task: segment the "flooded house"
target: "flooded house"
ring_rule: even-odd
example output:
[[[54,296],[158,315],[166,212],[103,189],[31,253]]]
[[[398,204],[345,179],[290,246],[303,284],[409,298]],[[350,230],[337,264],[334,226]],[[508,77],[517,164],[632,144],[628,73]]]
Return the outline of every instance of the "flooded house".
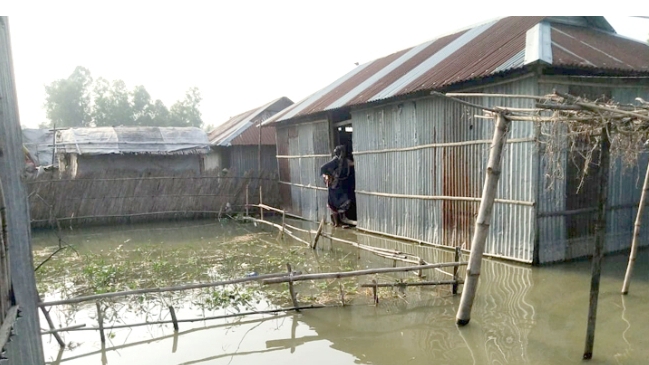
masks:
[[[294,103],[286,97],[281,97],[268,103],[235,116],[217,127],[208,134],[212,152],[206,156],[205,165],[206,170],[219,170],[226,169],[235,171],[240,174],[253,170],[258,170],[261,162],[261,170],[272,171],[277,171],[276,146],[275,131],[272,126],[259,129],[259,124]]]
[[[147,171],[182,172],[190,171],[199,174],[204,170],[204,157],[209,151],[209,144],[207,135],[203,130],[193,127],[96,127],[94,128],[73,128],[57,131],[55,150],[60,171],[70,173],[72,177],[87,173],[115,171],[143,172]]]
[[[312,220],[328,219],[327,192],[319,172],[320,166],[330,160],[333,147],[343,144],[352,150],[355,164],[357,229],[432,245],[469,247],[479,205],[493,130],[493,121],[480,118],[482,111],[430,94],[434,91],[484,93],[492,96],[464,97],[466,101],[487,107],[534,108],[535,100],[527,98],[506,98],[497,95],[543,95],[558,91],[592,99],[608,98],[623,103],[633,103],[636,97],[649,98],[649,45],[620,36],[603,17],[503,17],[455,32],[360,65],[319,91],[268,119],[265,124],[276,128],[281,194],[285,210]],[[512,122],[505,153],[485,255],[519,262],[539,264],[563,261],[586,256],[591,252],[596,214],[597,165],[591,167],[591,174],[581,179],[578,154],[562,151],[560,156],[562,180],[547,179],[548,165],[540,125],[528,122]],[[647,158],[642,156],[637,166],[624,169],[620,160],[613,161],[610,172],[606,252],[628,249]]]

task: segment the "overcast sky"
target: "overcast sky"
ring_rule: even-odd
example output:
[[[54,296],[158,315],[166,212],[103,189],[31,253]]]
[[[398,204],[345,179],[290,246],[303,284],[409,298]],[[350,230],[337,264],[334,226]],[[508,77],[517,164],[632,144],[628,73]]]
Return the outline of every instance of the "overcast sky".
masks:
[[[70,75],[76,66],[84,66],[90,70],[94,78],[123,79],[130,90],[137,85],[144,85],[154,99],[161,99],[169,107],[192,86],[197,86],[203,95],[202,110],[204,123],[218,125],[230,117],[284,95],[296,102],[332,82],[353,68],[355,62],[363,63],[474,24],[499,16],[506,12],[532,16],[538,8],[524,9],[524,1],[454,2],[426,1],[397,0],[389,1],[308,1],[138,1],[52,1],[44,2],[24,1],[11,4],[8,11],[21,122],[23,126],[33,128],[46,119],[43,105],[45,98],[44,85]],[[616,1],[616,8],[623,13],[605,17],[620,34],[643,41],[649,38],[649,19],[624,16],[649,7],[643,1]],[[560,4],[563,14],[578,15],[580,4],[564,1],[543,3],[547,5]]]

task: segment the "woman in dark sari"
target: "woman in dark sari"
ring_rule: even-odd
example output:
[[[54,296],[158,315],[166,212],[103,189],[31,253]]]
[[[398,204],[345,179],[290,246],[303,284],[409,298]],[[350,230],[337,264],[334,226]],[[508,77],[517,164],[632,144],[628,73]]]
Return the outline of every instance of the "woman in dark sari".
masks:
[[[354,162],[347,155],[345,147],[341,145],[336,147],[334,151],[334,158],[330,161],[322,166],[320,172],[323,177],[328,188],[328,206],[330,211],[332,222],[335,226],[340,226],[343,218],[352,220],[356,220],[355,191],[355,185]]]

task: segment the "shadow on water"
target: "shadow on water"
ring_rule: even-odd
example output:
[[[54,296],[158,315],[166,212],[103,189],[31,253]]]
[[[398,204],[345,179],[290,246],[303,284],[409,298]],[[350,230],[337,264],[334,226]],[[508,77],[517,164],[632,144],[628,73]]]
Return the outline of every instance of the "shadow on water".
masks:
[[[455,324],[455,316],[460,297],[451,295],[449,288],[409,288],[404,294],[387,290],[381,293],[381,302],[376,306],[361,292],[351,306],[309,310],[287,315],[246,317],[236,321],[184,324],[177,335],[169,325],[115,331],[103,350],[96,332],[75,332],[62,335],[75,348],[59,352],[55,342],[46,340],[46,355],[51,364],[249,364],[253,363],[280,364],[570,364],[580,363],[585,337],[590,276],[590,264],[588,260],[537,268],[486,259],[484,263],[471,323],[460,329]],[[603,266],[594,357],[590,362],[597,364],[644,364],[649,357],[648,317],[645,313],[649,302],[649,251],[642,251],[639,256],[630,294],[624,297],[619,294],[626,264],[626,255],[607,256]],[[195,224],[191,227],[174,224],[141,226],[126,230],[111,228],[93,228],[66,234],[66,239],[89,251],[114,248],[128,240],[162,244],[170,247],[191,246],[201,242],[224,242],[262,230],[249,224]],[[317,251],[297,250],[305,259],[296,262],[295,270],[326,271],[393,266],[391,261],[351,247],[323,239]],[[352,230],[338,230],[335,235],[362,243],[412,253],[430,262],[452,261],[452,252],[360,234]],[[36,232],[34,240],[37,248],[53,244],[46,232]],[[226,247],[239,260],[257,249],[249,245],[237,252],[235,246]],[[269,230],[267,235],[254,238],[258,242],[275,242],[276,232]],[[286,239],[278,242],[286,251],[295,250],[297,246]],[[445,274],[430,270],[428,279],[446,278]],[[305,293],[313,289],[305,284],[298,287],[298,292]],[[392,279],[412,279],[412,274],[399,274]],[[279,259],[297,260],[298,255],[285,255]],[[372,277],[358,279],[357,283],[368,282]],[[274,250],[271,254],[281,256],[283,252]],[[338,283],[333,282],[327,287],[337,288]]]

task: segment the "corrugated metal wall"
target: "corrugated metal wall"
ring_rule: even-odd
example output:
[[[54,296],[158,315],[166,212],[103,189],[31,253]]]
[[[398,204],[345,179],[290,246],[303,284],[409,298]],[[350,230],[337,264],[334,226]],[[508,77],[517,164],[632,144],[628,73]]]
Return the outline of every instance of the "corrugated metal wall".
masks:
[[[594,235],[568,238],[566,222],[566,197],[574,192],[567,189],[568,182],[564,180],[555,181],[552,189],[544,189],[550,181],[543,181],[538,193],[538,215],[539,263],[563,261],[586,256],[592,254],[594,242]],[[620,159],[612,159],[609,177],[609,206],[607,223],[606,252],[610,252],[626,249],[630,246],[634,222],[640,197],[643,180],[649,156],[645,155],[639,157],[638,165],[626,169]],[[615,101],[623,103],[633,103],[635,98],[639,96],[645,98],[649,97],[649,88],[623,86],[610,86],[610,94]],[[540,94],[552,93],[553,89],[564,92],[569,90],[569,83],[561,82],[553,83],[552,79],[547,79],[538,85]],[[645,246],[649,244],[649,229],[641,230],[641,245]],[[579,86],[581,90],[599,90],[603,88],[592,83]],[[546,157],[542,155],[538,174],[544,174]],[[562,164],[565,172],[569,163],[567,153],[562,154]],[[570,216],[587,218],[595,213],[583,213]],[[649,226],[649,215],[644,216],[643,227]],[[580,82],[574,81],[571,86],[578,86]]]
[[[292,126],[277,128],[277,151],[280,176],[280,186],[284,208],[290,212],[315,221],[327,216],[327,191],[319,172],[322,165],[331,159],[329,128],[329,122],[325,120],[316,122]]]
[[[401,236],[445,246],[469,246],[479,202],[456,200],[447,197],[480,197],[493,129],[493,121],[473,117],[477,111],[447,100],[435,98],[427,98],[352,112],[356,174],[359,228]],[[531,263],[535,236],[535,210],[532,205],[536,195],[536,173],[535,164],[537,159],[534,126],[530,123],[514,122],[509,138],[512,142],[506,146],[497,199],[515,200],[522,203],[496,203],[492,223],[485,253]],[[532,77],[480,90],[487,93],[532,94],[536,91],[536,80]],[[493,106],[528,107],[533,104],[530,100],[494,98],[473,98],[466,100],[482,105]],[[459,142],[458,145],[434,145]],[[425,148],[417,146],[432,145]]]
[[[239,172],[239,174],[243,174],[248,171],[254,170],[254,171],[258,170],[258,146],[242,146],[236,145],[228,148],[230,149],[229,158],[229,169]],[[276,147],[274,146],[263,145],[261,153],[261,166],[263,171],[277,171]]]

